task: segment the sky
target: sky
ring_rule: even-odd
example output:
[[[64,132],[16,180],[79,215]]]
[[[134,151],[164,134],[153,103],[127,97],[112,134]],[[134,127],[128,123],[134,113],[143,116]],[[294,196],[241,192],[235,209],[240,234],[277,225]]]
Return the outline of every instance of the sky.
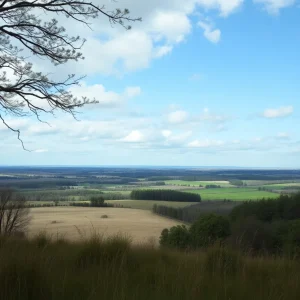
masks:
[[[54,116],[42,116],[50,125],[40,122],[33,117],[18,118],[7,115],[7,123],[12,127],[20,130],[25,147],[31,151],[24,151],[15,134],[0,125],[0,165],[98,165],[220,166],[300,168],[300,87],[299,83],[300,73],[300,9],[299,2],[292,0],[155,0],[148,1],[132,0],[120,0],[116,3],[108,0],[92,0],[97,4],[104,4],[108,8],[129,8],[131,17],[142,17],[143,21],[132,24],[132,28],[129,32],[118,26],[111,27],[106,18],[102,16],[92,22],[91,28],[61,19],[70,35],[79,35],[87,39],[82,51],[85,59],[78,62],[72,62],[56,67],[47,61],[36,58],[32,61],[35,69],[52,74],[58,79],[74,73],[86,76],[79,85],[70,89],[78,97],[86,96],[99,102],[79,109],[76,120],[70,115],[59,113]]]

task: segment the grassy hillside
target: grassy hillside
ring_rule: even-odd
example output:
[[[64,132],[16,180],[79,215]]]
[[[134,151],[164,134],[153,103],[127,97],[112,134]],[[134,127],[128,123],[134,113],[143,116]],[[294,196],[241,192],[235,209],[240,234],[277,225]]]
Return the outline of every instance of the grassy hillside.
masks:
[[[118,300],[189,300],[193,299],[244,300],[294,300],[299,299],[300,289],[299,281],[300,275],[299,261],[276,258],[258,258],[242,257],[237,253],[215,249],[209,249],[206,253],[200,252],[187,254],[178,252],[154,249],[151,245],[138,246],[132,247],[126,238],[118,237],[113,237],[104,241],[95,237],[89,240],[75,243],[70,243],[60,240],[51,243],[46,237],[41,235],[33,240],[1,240],[0,255],[0,299],[11,300]]]

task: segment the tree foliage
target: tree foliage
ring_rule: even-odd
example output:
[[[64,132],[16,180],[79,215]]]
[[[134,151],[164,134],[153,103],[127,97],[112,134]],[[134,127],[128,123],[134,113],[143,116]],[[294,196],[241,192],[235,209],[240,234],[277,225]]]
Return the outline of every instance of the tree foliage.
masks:
[[[145,189],[143,190],[133,190],[130,195],[131,199],[136,200],[146,200],[165,201],[186,202],[200,202],[201,198],[199,194],[190,193],[164,189]]]
[[[300,218],[300,193],[290,195],[282,195],[277,199],[263,199],[259,201],[249,201],[241,204],[233,209],[231,213],[231,219],[235,220],[247,217],[252,216],[264,222],[270,222],[276,220],[292,220]]]
[[[6,115],[22,117],[34,114],[39,121],[41,113],[48,113],[53,114],[57,111],[62,111],[74,115],[75,109],[86,104],[97,102],[96,100],[84,97],[80,99],[73,95],[69,90],[71,86],[78,85],[82,77],[71,74],[63,80],[55,80],[45,73],[35,71],[29,58],[21,52],[25,49],[37,57],[51,61],[55,65],[60,65],[70,61],[77,61],[84,58],[80,51],[85,41],[78,36],[70,36],[55,17],[67,22],[67,18],[89,26],[89,20],[97,18],[101,16],[106,17],[111,24],[119,24],[126,29],[130,29],[129,23],[142,20],[138,18],[131,18],[128,9],[111,11],[107,11],[104,6],[100,7],[90,2],[82,0],[3,0],[0,3],[0,102],[0,119],[6,127],[17,133],[20,140],[20,129],[12,128],[6,120]],[[43,20],[41,16],[47,16],[48,20]]]

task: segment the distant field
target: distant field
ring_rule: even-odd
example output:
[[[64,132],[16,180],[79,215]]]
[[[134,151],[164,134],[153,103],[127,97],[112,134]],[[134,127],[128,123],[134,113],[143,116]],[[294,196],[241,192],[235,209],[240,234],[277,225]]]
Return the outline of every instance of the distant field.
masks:
[[[157,242],[162,230],[182,223],[176,221],[161,217],[145,210],[139,210],[120,208],[92,208],[70,207],[54,207],[52,208],[36,208],[31,210],[32,220],[29,227],[29,235],[33,235],[38,233],[44,231],[50,234],[55,238],[57,236],[63,236],[67,239],[75,240],[82,238],[78,230],[86,237],[93,232],[93,228],[98,234],[109,235],[121,233],[130,235],[135,243],[146,242],[151,238]],[[100,217],[105,214],[109,217],[105,219]]]
[[[300,185],[300,181],[298,180],[290,180],[292,181],[284,180],[243,180],[243,182],[247,184],[249,186],[262,186],[278,184],[293,184]]]
[[[162,201],[142,200],[109,200],[105,201],[105,202],[113,204],[120,204],[124,206],[125,207],[129,207],[133,209],[152,210],[152,208],[154,204],[175,207],[184,207],[189,206],[195,204],[195,202],[180,202]]]
[[[205,187],[205,186],[210,184],[219,185],[222,187],[232,187],[228,181],[193,181],[175,180],[168,180],[164,182],[169,185],[175,185],[192,186],[198,187],[201,185]]]
[[[300,182],[296,183],[285,183],[273,184],[263,185],[263,187],[273,189],[279,189],[290,188],[291,186],[291,188],[295,187],[293,188],[299,188],[300,190]]]
[[[186,190],[189,192],[197,193],[201,195],[202,200],[221,200],[226,199],[239,201],[237,200],[255,200],[263,198],[263,197],[268,198],[276,198],[279,196],[277,193],[273,193],[264,191],[258,191],[257,189],[251,188],[220,188],[218,189],[213,189],[191,190]]]

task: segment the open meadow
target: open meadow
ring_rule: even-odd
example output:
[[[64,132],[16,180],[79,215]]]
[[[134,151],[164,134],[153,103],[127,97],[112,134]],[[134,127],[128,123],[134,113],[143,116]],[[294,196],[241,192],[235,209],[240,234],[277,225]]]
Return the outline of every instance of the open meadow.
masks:
[[[132,237],[134,243],[145,243],[151,240],[157,242],[162,230],[169,227],[180,224],[179,222],[156,215],[149,211],[123,208],[99,208],[77,207],[47,207],[43,208],[35,208],[30,211],[32,218],[29,228],[29,236],[33,236],[43,231],[55,237],[63,237],[72,240],[78,240],[95,232],[101,235],[108,236],[120,233],[128,235]],[[108,218],[101,218],[104,214]]]
[[[249,187],[243,188],[239,188],[235,187],[237,188],[222,188],[194,190],[188,190],[188,192],[200,194],[201,195],[201,199],[205,201],[212,200],[225,200],[223,199],[229,200],[238,201],[257,200],[263,198],[276,198],[280,195],[278,193],[274,193],[266,191],[259,191],[258,189],[254,188],[247,188]]]

